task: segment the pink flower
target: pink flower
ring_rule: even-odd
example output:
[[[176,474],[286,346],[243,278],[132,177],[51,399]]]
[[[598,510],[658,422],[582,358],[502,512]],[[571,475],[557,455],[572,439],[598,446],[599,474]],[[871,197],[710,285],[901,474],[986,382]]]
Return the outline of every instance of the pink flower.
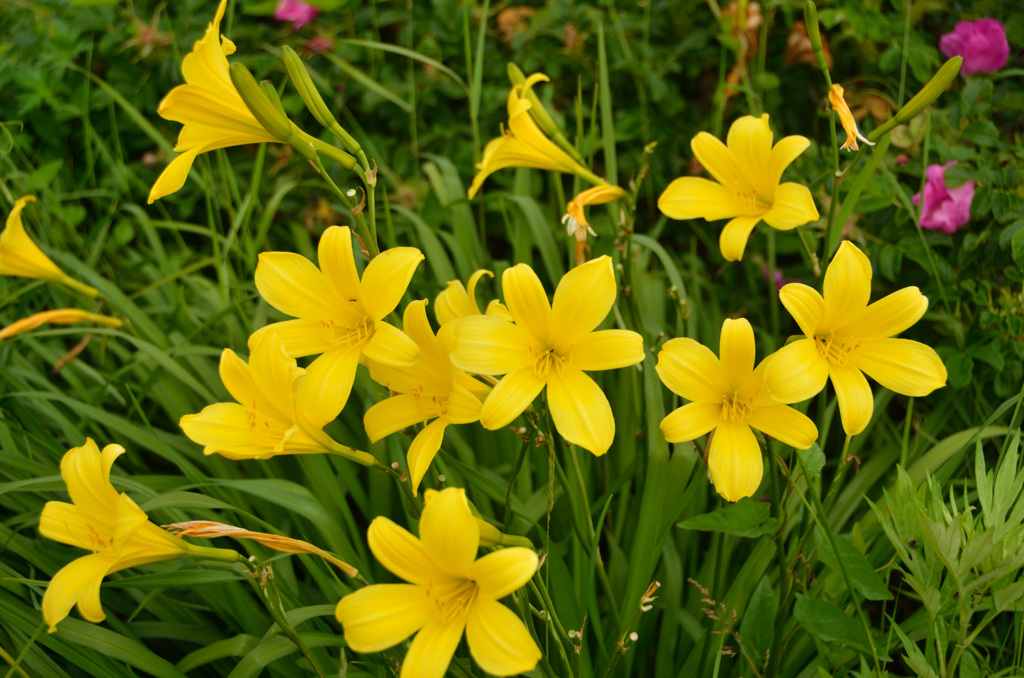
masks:
[[[943,165],[932,165],[927,168],[924,192],[924,203],[920,226],[924,228],[939,230],[951,234],[969,221],[971,204],[975,190],[974,181],[969,181],[957,188],[948,189],[944,182],[944,173],[946,168],[956,163],[955,159]],[[913,195],[913,205],[919,205],[920,193]]]
[[[282,21],[293,21],[293,28],[298,29],[315,18],[319,13],[319,9],[311,5],[299,0],[279,0],[274,15],[275,19]]]
[[[1004,25],[998,20],[985,18],[975,21],[962,21],[957,24],[952,32],[941,36],[939,45],[942,52],[948,57],[963,56],[963,62],[960,73],[965,76],[980,72],[993,73],[1006,66],[1009,53],[1009,48]]]

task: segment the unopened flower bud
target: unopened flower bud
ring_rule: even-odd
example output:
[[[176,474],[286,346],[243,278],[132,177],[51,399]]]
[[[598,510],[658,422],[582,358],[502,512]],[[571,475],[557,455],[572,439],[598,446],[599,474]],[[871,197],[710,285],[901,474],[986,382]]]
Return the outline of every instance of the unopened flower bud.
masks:
[[[231,80],[246,106],[252,114],[266,131],[282,142],[288,143],[293,134],[291,122],[280,112],[267,97],[248,69],[243,64],[236,62],[229,67]]]
[[[926,107],[932,104],[957,76],[963,61],[963,57],[955,56],[947,61],[935,74],[916,96],[909,101],[898,111],[894,117],[874,130],[868,135],[870,139],[877,139],[897,125],[905,124],[922,112]]]
[[[288,46],[283,46],[282,55],[291,80],[307,108],[318,122],[338,138],[350,154],[358,154],[362,150],[359,144],[337,121],[320,94],[301,59],[295,51]]]

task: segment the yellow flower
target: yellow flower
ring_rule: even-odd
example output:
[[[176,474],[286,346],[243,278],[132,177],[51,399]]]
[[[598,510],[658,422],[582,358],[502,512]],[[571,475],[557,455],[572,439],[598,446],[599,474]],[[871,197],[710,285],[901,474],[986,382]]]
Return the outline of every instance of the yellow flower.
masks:
[[[227,0],[221,0],[213,21],[182,62],[182,72],[186,83],[171,90],[160,104],[157,112],[161,117],[184,124],[174,150],[181,154],[171,162],[154,184],[148,198],[148,204],[177,191],[183,186],[193,162],[198,155],[216,149],[246,144],[282,141],[265,128],[249,111],[231,80],[227,58],[236,49],[234,43],[220,35],[220,23],[225,11]]]
[[[65,285],[90,296],[95,296],[99,294],[96,289],[78,281],[64,273],[29,237],[22,222],[21,213],[26,204],[37,199],[30,195],[17,200],[6,221],[5,229],[0,233],[0,276],[22,277],[54,281]]]
[[[417,434],[408,451],[407,457],[414,495],[428,467],[440,448],[447,424],[463,424],[477,421],[480,415],[481,401],[491,389],[451,365],[449,357],[454,341],[454,326],[446,323],[435,336],[426,315],[426,301],[420,300],[407,305],[403,319],[404,332],[419,346],[420,358],[410,367],[393,367],[370,360],[368,366],[371,378],[396,394],[371,407],[364,416],[364,425],[371,441],[375,442],[388,435],[421,422],[434,420]]]
[[[73,308],[66,308],[40,312],[14,322],[0,330],[0,341],[36,328],[44,324],[71,324],[87,322],[115,328],[120,327],[124,322],[117,318],[96,314]]]
[[[551,305],[535,272],[524,263],[505,270],[502,280],[503,293],[514,322],[488,316],[475,316],[461,319],[455,324],[456,340],[451,360],[456,367],[474,374],[504,375],[486,399],[480,414],[481,425],[492,430],[503,427],[520,415],[546,386],[549,406],[555,427],[564,438],[600,456],[606,452],[614,439],[615,424],[608,400],[596,383],[584,371],[615,369],[639,363],[644,357],[641,335],[628,330],[594,330],[605,319],[616,298],[616,284],[610,257],[602,256],[570,271],[561,279]]]
[[[836,391],[843,426],[848,435],[860,434],[870,421],[873,410],[872,393],[864,374],[896,393],[913,396],[924,396],[945,385],[947,373],[942,361],[932,348],[918,342],[893,337],[916,323],[927,309],[928,301],[916,286],[904,288],[868,305],[872,273],[869,259],[855,246],[847,241],[842,243],[825,274],[823,296],[804,284],[792,283],[781,288],[780,299],[806,336],[779,350],[766,375],[775,396],[789,403],[803,400],[819,393],[829,378]]]
[[[439,325],[443,325],[453,319],[476,315],[481,315],[475,296],[475,288],[482,276],[494,277],[490,270],[480,269],[472,274],[468,281],[468,286],[463,286],[462,282],[457,280],[448,282],[446,289],[439,293],[435,300],[435,316]],[[500,317],[511,320],[511,316],[505,306],[495,298],[489,302],[484,314]]]
[[[67,485],[72,504],[54,501],[48,502],[42,511],[39,528],[42,536],[93,552],[61,568],[48,585],[42,601],[43,616],[51,634],[76,603],[83,618],[96,624],[105,618],[100,601],[100,583],[105,576],[126,568],[170,559],[197,558],[234,562],[242,557],[235,551],[196,546],[171,535],[149,521],[147,515],[124,493],[119,495],[110,482],[109,475],[113,461],[125,451],[120,445],[107,445],[101,453],[92,439],[87,439],[86,445],[68,450],[61,463],[61,473]]]
[[[695,177],[681,177],[673,181],[659,198],[658,206],[665,215],[677,220],[703,218],[709,220],[729,219],[720,236],[720,249],[725,260],[736,261],[741,259],[749,236],[756,224],[763,220],[771,227],[780,230],[789,230],[818,219],[819,215],[808,188],[792,182],[780,183],[782,173],[810,144],[803,136],[788,136],[772,147],[773,135],[768,123],[768,114],[759,117],[743,116],[731,124],[726,145],[707,132],[699,132],[690,143],[696,158],[716,181]]]
[[[858,129],[853,115],[844,98],[844,87],[834,83],[830,88],[828,96],[832,108],[839,116],[843,127],[848,136],[841,148],[854,151],[859,150],[858,139],[870,145],[875,145],[861,134]]]
[[[277,333],[268,333],[251,343],[251,357],[248,365],[230,349],[223,350],[220,365],[220,375],[224,385],[237,402],[211,404],[198,413],[182,416],[179,424],[187,436],[196,443],[204,445],[204,455],[219,454],[230,459],[263,459],[282,454],[310,454],[332,452],[367,466],[375,464],[372,455],[338,444],[312,424],[303,426],[298,420],[306,408],[297,395],[299,384],[307,371],[296,366],[296,361],[288,356]]]
[[[605,204],[618,199],[626,194],[625,190],[617,186],[609,185],[603,185],[590,188],[581,192],[567,204],[566,213],[562,219],[562,223],[567,225],[567,234],[585,240],[587,234],[596,235],[592,230],[586,218],[583,208],[589,205]]]
[[[535,73],[527,78],[523,85],[513,85],[508,97],[507,106],[509,119],[508,128],[503,135],[492,140],[484,147],[482,162],[477,165],[478,172],[472,181],[467,197],[473,198],[486,178],[495,171],[511,167],[521,167],[550,170],[573,174],[595,184],[607,183],[592,173],[546,136],[529,113],[531,105],[525,94],[536,82],[546,82],[550,79],[542,73]]]
[[[718,358],[708,348],[689,338],[679,338],[668,341],[660,352],[656,369],[662,381],[674,392],[692,402],[669,413],[659,425],[668,442],[686,442],[714,431],[709,444],[707,461],[716,491],[729,502],[753,495],[760,484],[764,472],[761,451],[751,427],[798,449],[808,449],[817,438],[816,426],[805,415],[773,398],[765,382],[765,369],[773,360],[771,355],[755,366],[755,345],[752,327],[745,319],[726,319],[722,326]]]
[[[350,228],[333,226],[325,230],[318,247],[319,269],[303,256],[288,252],[265,252],[260,254],[255,279],[257,290],[271,306],[297,319],[271,324],[255,332],[250,339],[250,347],[267,333],[279,332],[287,355],[294,357],[322,354],[310,364],[298,396],[299,401],[308,404],[301,408],[318,429],[337,417],[347,401],[360,359],[365,358],[393,366],[410,366],[418,356],[416,344],[398,329],[383,320],[398,305],[423,255],[418,249],[410,247],[393,248],[380,253],[367,264],[361,280],[355,265]]]
[[[337,604],[336,615],[343,626],[346,642],[355,652],[380,652],[416,634],[402,664],[400,678],[442,678],[465,631],[471,655],[485,673],[497,676],[512,676],[534,669],[542,654],[521,619],[498,601],[522,587],[535,573],[539,561],[532,550],[519,547],[507,548],[476,558],[480,542],[479,527],[472,515],[463,489],[447,488],[425,505],[420,522],[419,539],[384,516],[375,518],[367,532],[370,550],[387,569],[408,583],[370,585],[345,597]]]

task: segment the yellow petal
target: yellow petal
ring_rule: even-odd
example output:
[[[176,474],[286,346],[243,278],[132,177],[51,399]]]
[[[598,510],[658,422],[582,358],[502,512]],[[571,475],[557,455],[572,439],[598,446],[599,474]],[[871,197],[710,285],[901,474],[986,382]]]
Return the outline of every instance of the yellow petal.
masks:
[[[718,425],[721,417],[722,405],[702,402],[693,402],[678,408],[668,414],[660,423],[660,427],[667,441],[671,443],[677,443],[690,441],[708,433]]]
[[[56,631],[56,625],[67,616],[73,606],[79,603],[79,611],[86,620],[95,623],[102,622],[105,616],[99,603],[99,589],[103,578],[107,573],[114,559],[111,554],[95,553],[76,559],[57,572],[47,587],[42,602],[43,617],[51,633]]]
[[[603,255],[573,269],[563,276],[556,289],[550,315],[550,335],[552,348],[560,355],[565,355],[577,341],[601,324],[613,306],[616,296],[616,284],[611,258]]]
[[[538,567],[538,558],[536,553],[529,548],[513,547],[490,553],[475,561],[470,577],[479,587],[479,594],[481,598],[497,600],[509,595],[523,586],[532,578]]]
[[[763,460],[756,438],[747,424],[736,422],[723,422],[716,429],[711,441],[708,459],[709,468],[716,491],[725,499],[732,502],[753,495],[760,484],[763,473]]]
[[[853,356],[854,365],[884,387],[896,393],[909,396],[925,396],[946,384],[947,371],[941,359],[932,348],[916,341],[896,338],[889,338],[866,341],[857,349]]]
[[[530,406],[545,385],[545,381],[539,378],[532,365],[512,371],[501,379],[484,402],[481,410],[480,422],[486,429],[493,430],[506,426]]]
[[[769,162],[766,172],[766,182],[772,185],[778,185],[785,169],[810,146],[810,142],[806,137],[795,135],[783,137],[772,149],[769,158]],[[780,199],[776,192],[775,202]]]
[[[370,261],[363,274],[362,285],[366,310],[374,320],[380,320],[392,312],[401,300],[418,265],[425,258],[418,249],[410,247],[396,247],[384,251]]]
[[[477,374],[499,375],[515,371],[526,366],[531,366],[542,351],[541,347],[526,330],[508,321],[492,316],[473,316],[457,320],[455,327],[456,342],[450,358],[453,365],[464,371]]]
[[[772,398],[781,403],[790,403],[801,402],[817,395],[824,388],[828,378],[828,361],[818,352],[813,339],[801,339],[784,347],[772,355],[765,368],[764,381]]]
[[[720,235],[720,249],[723,256],[727,261],[738,261],[742,259],[746,244],[752,230],[761,220],[761,216],[739,216],[728,222],[723,229]]]
[[[585,371],[592,371],[616,369],[636,364],[644,360],[643,340],[641,335],[633,331],[612,329],[593,332],[579,339],[571,348],[570,358],[573,366]]]
[[[440,448],[447,422],[443,417],[434,420],[418,433],[410,446],[407,455],[407,459],[413,492],[416,497],[418,487],[430,464]]]
[[[17,200],[6,220],[5,228],[0,234],[0,275],[50,280],[59,280],[67,277],[35,243],[26,232],[22,220],[21,213],[26,203],[35,201],[35,196],[26,196]]]
[[[869,339],[881,339],[895,336],[915,324],[924,314],[928,306],[928,300],[917,287],[907,287],[892,293],[868,306],[862,314],[849,326],[851,333],[860,338]]]
[[[541,652],[521,619],[505,606],[495,600],[480,598],[471,606],[466,628],[466,635],[472,656],[478,665],[488,674],[496,676],[515,676],[535,668],[541,657]]]
[[[801,283],[790,283],[782,287],[779,293],[780,301],[792,316],[806,336],[813,339],[822,327],[825,311],[825,302],[819,293],[812,288]]]
[[[513,322],[513,318],[506,306],[496,299],[489,301],[484,313],[489,316],[493,316]]]
[[[736,217],[745,212],[745,206],[738,198],[736,192],[727,188],[719,183],[697,177],[683,177],[673,180],[658,199],[658,209],[671,218],[679,220],[702,218],[711,221]]]
[[[425,420],[426,418],[418,408],[416,398],[408,393],[390,397],[372,406],[366,413],[363,420],[367,434],[372,442],[376,442],[386,436]]]
[[[448,575],[437,567],[430,558],[421,541],[406,530],[385,517],[379,516],[372,521],[367,534],[369,547],[379,562],[391,572],[402,579],[413,584],[429,585],[431,581],[440,578],[447,581]]]
[[[374,325],[374,333],[362,348],[362,352],[367,359],[374,360],[392,367],[410,367],[421,354],[419,348],[413,340],[392,325],[381,320],[377,320]]]
[[[95,550],[97,546],[96,540],[97,534],[97,529],[90,516],[84,513],[79,507],[65,502],[49,501],[44,507],[40,515],[39,530],[40,534],[49,539],[88,550]],[[103,529],[108,530],[110,525],[105,525]]]
[[[359,348],[340,347],[324,353],[309,365],[306,376],[300,383],[297,395],[296,409],[304,409],[313,425],[321,428],[335,419],[345,406],[350,395],[359,361],[360,353]]]
[[[545,291],[535,272],[527,264],[520,264],[506,269],[502,277],[502,288],[506,303],[516,325],[522,328],[541,344],[549,345],[552,311]]]
[[[115,459],[126,451],[119,445],[106,445],[101,453],[94,441],[90,437],[83,446],[73,448],[66,453],[61,462],[61,474],[67,485],[69,495],[73,503],[91,517],[108,516],[112,519],[116,509],[118,494],[109,481],[110,470]]]
[[[364,587],[342,598],[336,608],[336,616],[343,627],[346,642],[351,649],[358,652],[379,652],[400,643],[436,617],[436,607],[427,593],[426,587],[406,584],[381,584]]]
[[[206,406],[200,413],[181,417],[179,424],[186,436],[194,442],[205,446],[204,454],[221,453],[224,449],[255,446],[268,452],[272,446],[269,441],[262,445],[257,445],[253,438],[253,430],[250,426],[249,411],[243,406],[236,403],[217,403]],[[275,432],[279,435],[274,439],[275,444],[285,432],[286,428],[280,428]]]
[[[248,364],[234,353],[229,347],[222,351],[219,367],[219,373],[223,384],[236,402],[250,404],[259,399],[260,393],[253,378]]]
[[[443,617],[436,617],[425,625],[415,637],[403,662],[400,678],[443,678],[462,636],[466,621],[466,613],[461,613],[452,621],[448,621]]]
[[[728,386],[725,371],[719,359],[710,349],[689,338],[677,338],[666,342],[659,353],[656,370],[663,383],[675,393],[691,401],[720,404]]]
[[[203,87],[185,84],[173,88],[162,101],[159,107],[159,115],[165,119],[183,123],[191,132],[193,127],[201,129],[206,128],[217,130],[219,137],[243,135],[250,137],[250,143],[277,142],[277,138],[270,134],[256,119],[250,112],[241,98],[231,85],[232,96],[225,96],[227,90],[214,91]]]
[[[327,294],[328,288],[327,282],[319,269],[311,262],[299,254],[288,252],[264,252],[259,255],[259,261],[255,275],[255,283],[260,294],[270,305],[288,315],[302,319],[318,321],[330,319],[338,315]]]
[[[478,525],[469,508],[464,489],[458,488],[445,488],[425,506],[420,523],[420,536],[422,547],[439,568],[453,577],[468,578],[479,547],[480,539]]]
[[[329,330],[320,321],[296,319],[274,323],[263,327],[255,331],[250,337],[248,343],[250,351],[264,339],[268,334],[275,334],[279,335],[284,350],[291,358],[300,357],[322,353],[332,349],[335,345],[330,339]]]
[[[773,407],[756,407],[748,420],[750,426],[759,430],[763,433],[797,449],[807,449],[817,440],[817,429],[813,422],[805,415],[786,405],[778,405]]]
[[[735,196],[740,174],[735,158],[731,150],[717,138],[706,132],[699,132],[691,141],[691,147],[696,158],[709,173]]]
[[[156,525],[148,521],[144,513],[139,510],[142,518],[139,528],[132,535],[119,552],[117,562],[111,567],[110,573],[137,566],[172,559],[188,557],[189,553],[189,545],[180,539],[171,535]],[[125,531],[132,530],[130,524]],[[138,516],[134,516],[134,520],[139,521]],[[126,499],[131,500],[125,495],[121,495]]]
[[[838,405],[844,429],[847,435],[855,435],[863,431],[870,421],[873,411],[873,399],[870,387],[860,369],[853,365],[840,366],[830,363],[828,367],[830,379],[837,395]]]
[[[787,182],[778,186],[775,192],[775,198],[770,209],[762,218],[770,226],[778,230],[789,230],[817,220],[820,216],[815,206],[809,189],[805,186],[791,182]]]
[[[318,261],[324,276],[339,299],[363,309],[365,308],[362,287],[354,258],[351,233],[349,227],[331,226],[322,235],[318,248]]]
[[[152,187],[146,202],[150,205],[158,199],[174,193],[182,188],[187,178],[192,165],[202,149],[200,146],[180,154],[166,167]]]
[[[443,354],[438,345],[438,340],[431,327],[426,314],[427,300],[416,300],[407,305],[403,314],[403,332],[412,339],[419,348],[420,354],[424,362],[436,365],[443,363],[447,366],[447,354]]]
[[[736,392],[753,370],[755,359],[755,343],[753,330],[749,322],[745,319],[726,319],[723,323],[720,338],[720,347],[719,351],[721,364],[725,372],[728,393]]]
[[[305,370],[298,368],[294,359],[289,357],[285,350],[280,335],[276,333],[269,333],[252,347],[250,362],[252,377],[259,394],[258,400],[247,401],[239,399],[240,403],[254,407],[262,414],[290,424],[292,417],[296,380],[305,374]]]
[[[578,445],[598,456],[605,454],[614,440],[615,426],[612,410],[606,396],[593,379],[575,367],[567,366],[560,371],[554,369],[549,373],[548,386],[548,399],[553,422],[559,434],[572,444]]]
[[[763,113],[761,117],[749,116],[742,116],[731,124],[727,137],[727,147],[735,159],[736,167],[749,185],[755,188],[760,199],[770,204],[773,200],[776,184],[771,182],[770,176],[765,170],[771,168],[771,155],[773,134],[768,123],[768,115]]]
[[[869,302],[872,271],[869,260],[857,247],[848,241],[843,241],[826,271],[823,288],[825,315],[822,326],[826,328],[837,328],[861,313]]]
[[[448,281],[446,288],[435,297],[434,311],[438,324],[443,326],[448,322],[455,319],[479,314],[479,310],[474,299],[469,296],[461,281]]]
[[[466,388],[459,385],[454,385],[447,401],[447,420],[453,424],[463,424],[479,421],[482,404],[480,399]]]

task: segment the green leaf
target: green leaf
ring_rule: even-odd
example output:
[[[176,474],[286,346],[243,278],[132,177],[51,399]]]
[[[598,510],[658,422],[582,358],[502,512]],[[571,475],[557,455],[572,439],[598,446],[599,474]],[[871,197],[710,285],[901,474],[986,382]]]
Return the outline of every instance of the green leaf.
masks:
[[[756,662],[766,657],[774,642],[775,634],[774,622],[779,606],[779,599],[778,594],[772,587],[767,576],[763,576],[753,593],[743,616],[740,631],[740,640],[752,659]]]
[[[835,540],[838,551],[838,557],[854,585],[863,596],[870,600],[888,600],[893,598],[882,578],[875,570],[864,554],[840,535]],[[817,526],[814,533],[819,559],[835,572],[840,572],[839,564],[823,531]]]
[[[212,643],[202,648],[191,652],[178,662],[177,666],[181,671],[188,672],[204,665],[223,658],[244,656],[255,648],[260,639],[255,636],[247,634],[240,634],[233,637]]]
[[[770,516],[771,509],[768,503],[757,501],[750,498],[745,498],[734,504],[728,505],[718,510],[692,517],[677,524],[679,528],[703,531],[719,532],[744,537],[757,537],[774,531],[778,524],[777,519]]]
[[[807,468],[808,474],[813,478],[817,478],[820,474],[826,462],[824,453],[818,444],[814,443],[811,447],[806,450],[797,450],[797,453],[803,461]]]
[[[118,661],[122,661],[137,669],[161,678],[185,678],[185,674],[180,671],[172,664],[154,653],[137,641],[105,628],[69,617],[60,622],[59,632],[61,640],[81,645]]]
[[[39,191],[48,186],[54,177],[61,168],[64,162],[63,158],[59,158],[44,164],[27,177],[26,182],[29,189],[33,191]]]
[[[793,615],[806,630],[824,641],[838,642],[866,652],[870,652],[870,644],[862,626],[856,621],[854,617],[828,602],[798,594]]]
[[[185,568],[176,571],[156,573],[132,576],[117,580],[107,582],[103,585],[107,588],[126,588],[149,589],[176,588],[189,589],[199,586],[239,581],[243,578],[238,572],[221,569],[199,569]]]
[[[1011,243],[1011,252],[1014,262],[1019,266],[1024,267],[1024,227],[1012,234]]]
[[[930,666],[924,654],[914,641],[910,639],[897,624],[893,623],[891,627],[899,637],[904,649],[907,653],[904,658],[908,666],[921,678],[938,678],[937,674],[934,669]]]
[[[988,121],[974,122],[967,126],[961,134],[961,138],[969,140],[979,146],[984,147],[993,146],[999,142],[1001,134],[994,124]]]

